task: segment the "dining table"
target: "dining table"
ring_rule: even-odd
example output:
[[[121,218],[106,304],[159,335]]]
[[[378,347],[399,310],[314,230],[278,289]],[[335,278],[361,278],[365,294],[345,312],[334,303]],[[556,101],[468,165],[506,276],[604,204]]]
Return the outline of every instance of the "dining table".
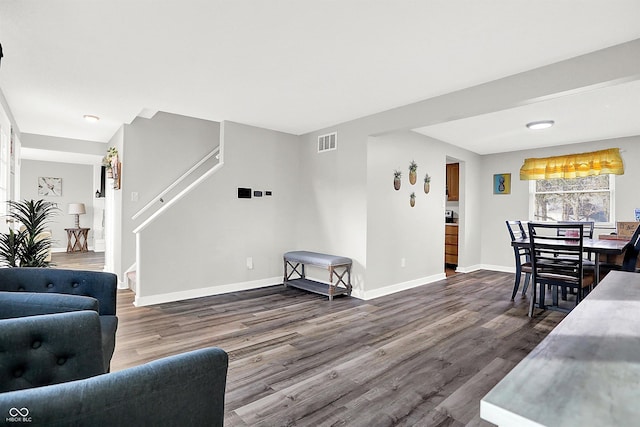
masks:
[[[588,253],[594,254],[595,273],[594,282],[594,286],[598,284],[600,276],[600,255],[614,256],[623,254],[629,241],[625,240],[619,240],[599,239],[583,238],[583,250]],[[511,243],[512,246],[522,248],[530,248],[530,239],[527,237],[513,240]],[[559,246],[572,244],[563,240],[558,240],[557,243]]]

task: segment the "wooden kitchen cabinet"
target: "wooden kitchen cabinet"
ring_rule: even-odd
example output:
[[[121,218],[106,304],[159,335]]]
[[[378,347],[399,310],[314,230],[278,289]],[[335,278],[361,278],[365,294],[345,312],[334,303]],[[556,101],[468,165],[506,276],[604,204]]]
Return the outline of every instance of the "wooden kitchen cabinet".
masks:
[[[459,201],[459,163],[452,163],[450,164],[446,164],[446,174],[447,196],[447,201]]]
[[[450,265],[458,265],[458,225],[448,225],[448,223],[445,227],[445,264]]]

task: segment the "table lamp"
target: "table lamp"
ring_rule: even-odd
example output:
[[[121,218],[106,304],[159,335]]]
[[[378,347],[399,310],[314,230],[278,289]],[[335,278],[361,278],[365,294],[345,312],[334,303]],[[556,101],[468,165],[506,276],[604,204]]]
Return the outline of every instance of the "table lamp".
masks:
[[[85,215],[86,211],[84,203],[70,203],[68,207],[68,214],[76,215],[75,216],[75,223],[74,227],[76,228],[80,228],[79,223],[79,215],[84,213]]]

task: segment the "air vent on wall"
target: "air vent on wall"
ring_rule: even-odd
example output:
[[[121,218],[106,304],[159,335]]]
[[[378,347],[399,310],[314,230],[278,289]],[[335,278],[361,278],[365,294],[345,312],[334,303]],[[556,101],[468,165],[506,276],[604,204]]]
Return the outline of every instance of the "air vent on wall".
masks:
[[[322,135],[318,137],[318,153],[322,152],[329,151],[337,149],[337,132],[333,132],[333,133]]]

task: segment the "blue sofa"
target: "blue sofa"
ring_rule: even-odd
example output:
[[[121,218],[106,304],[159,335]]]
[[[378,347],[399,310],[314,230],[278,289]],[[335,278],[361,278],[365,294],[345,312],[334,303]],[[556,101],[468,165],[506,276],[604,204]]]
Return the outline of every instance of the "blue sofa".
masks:
[[[187,426],[223,426],[224,400],[228,362],[228,355],[219,348],[207,348],[169,357],[114,373],[103,373],[104,367],[99,356],[102,350],[99,316],[93,309],[0,320],[0,413],[8,424],[21,423],[48,426]]]
[[[13,318],[0,320],[0,393],[43,386],[86,378],[105,373],[103,359],[100,324],[97,313],[92,310],[84,310],[61,313]]]
[[[0,268],[0,292],[16,293],[12,300],[10,295],[5,295],[4,299],[0,299],[0,318],[15,317],[29,315],[25,312],[20,312],[21,309],[30,311],[30,315],[43,314],[84,309],[90,309],[96,311],[99,315],[103,348],[103,359],[104,367],[108,370],[115,347],[115,340],[118,321],[116,314],[117,277],[113,273],[46,268]],[[50,294],[49,298],[44,296],[39,299],[33,296],[21,300],[17,295],[21,293],[34,294]],[[86,308],[86,304],[91,304],[85,298],[94,299],[97,305],[92,308]],[[34,305],[40,307],[40,311],[29,307]],[[14,312],[13,316],[6,315],[10,311]],[[77,304],[85,308],[74,308]],[[84,301],[77,297],[85,297]]]

